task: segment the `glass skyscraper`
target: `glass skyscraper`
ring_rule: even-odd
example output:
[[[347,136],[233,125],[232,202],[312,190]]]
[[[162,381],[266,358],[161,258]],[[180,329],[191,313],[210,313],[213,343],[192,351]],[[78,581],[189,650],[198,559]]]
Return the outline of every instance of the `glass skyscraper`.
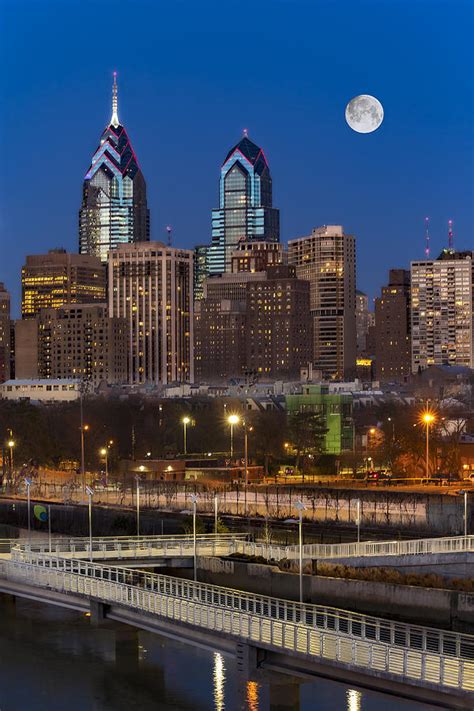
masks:
[[[212,241],[207,256],[209,274],[217,274],[231,271],[231,254],[240,242],[262,241],[279,242],[279,211],[272,206],[272,181],[268,164],[263,150],[250,140],[246,134],[229,152],[221,168],[220,189],[220,207],[212,211]]]
[[[116,73],[114,73],[112,101],[112,116],[101,137],[99,146],[93,156],[91,165],[84,179],[82,204],[79,214],[79,253],[99,256],[102,262],[107,262],[107,254],[110,249],[125,243],[148,241],[150,237],[149,212],[147,207],[146,184],[126,131],[119,121]]]

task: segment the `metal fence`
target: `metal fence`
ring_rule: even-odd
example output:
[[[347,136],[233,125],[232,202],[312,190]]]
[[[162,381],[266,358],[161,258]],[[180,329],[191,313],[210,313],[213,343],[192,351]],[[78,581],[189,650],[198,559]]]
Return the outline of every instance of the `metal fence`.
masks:
[[[17,549],[40,553],[58,554],[66,557],[102,559],[120,558],[135,559],[141,558],[191,556],[194,551],[194,537],[184,536],[114,537],[92,538],[92,552],[89,539],[85,538],[56,539],[48,540],[34,540],[30,542],[12,541],[11,550]],[[196,536],[196,554],[203,556],[226,556],[233,552],[235,543],[245,539],[246,534],[205,534]]]
[[[328,607],[293,602],[165,576],[38,553],[17,546],[12,552],[12,560],[4,563],[8,577],[24,579],[32,584],[118,603],[143,611],[208,629],[229,634],[250,642],[263,644],[277,650],[296,652],[310,658],[320,658],[392,675],[406,681],[474,692],[474,636],[395,622]]]
[[[314,559],[330,559],[359,557],[392,556],[470,552],[474,552],[474,536],[457,536],[440,538],[335,544],[311,544],[303,546],[303,557]],[[92,553],[94,558],[125,557],[169,556],[188,555],[193,548],[193,537],[189,535],[168,535],[170,536],[110,537],[95,537],[92,541]],[[248,541],[246,534],[231,534],[198,534],[196,538],[198,555],[229,555],[233,553],[263,557],[268,560],[299,559],[299,547]],[[17,544],[37,552],[49,553],[71,553],[78,557],[82,554],[90,554],[89,538],[53,538],[51,542],[44,539],[34,539],[30,542],[6,539],[0,539],[0,552],[8,552],[11,546]]]
[[[388,541],[373,541],[336,544],[311,544],[303,546],[303,558],[322,559],[379,556],[394,556],[470,552],[474,552],[474,536],[457,536],[453,537]],[[262,543],[236,542],[235,549],[239,552],[280,560],[284,557],[293,559],[299,557],[299,546],[282,546]]]

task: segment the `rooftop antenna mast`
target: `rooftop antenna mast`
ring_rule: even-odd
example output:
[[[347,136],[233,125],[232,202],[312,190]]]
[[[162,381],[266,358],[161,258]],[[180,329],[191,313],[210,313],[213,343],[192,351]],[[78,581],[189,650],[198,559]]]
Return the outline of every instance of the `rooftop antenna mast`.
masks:
[[[429,217],[425,217],[425,255],[426,259],[429,259],[430,255],[430,244],[429,223]]]
[[[166,228],[167,236],[167,243],[168,247],[171,247],[172,241],[172,228],[169,224]]]
[[[453,250],[453,246],[454,242],[453,237],[453,220],[449,218],[448,223],[448,248],[450,251]]]

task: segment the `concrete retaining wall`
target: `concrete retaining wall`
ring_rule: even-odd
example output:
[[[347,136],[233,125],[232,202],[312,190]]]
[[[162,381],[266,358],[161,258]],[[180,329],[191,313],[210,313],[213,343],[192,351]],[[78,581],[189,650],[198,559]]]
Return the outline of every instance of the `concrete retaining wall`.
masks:
[[[431,626],[467,632],[474,632],[474,593],[465,593],[457,591],[366,581],[350,580],[320,576],[303,575],[303,595],[306,602],[341,608]],[[294,574],[283,572],[272,566],[233,561],[231,566],[227,566],[218,573],[198,566],[198,581],[204,582],[295,601],[299,599],[299,576]],[[171,574],[191,578],[193,572],[183,570],[175,571],[169,570]]]
[[[340,558],[320,561],[324,563],[328,562],[358,568],[394,568],[400,572],[426,574],[433,573],[448,578],[474,578],[474,552],[464,552],[462,553],[428,554],[424,555],[382,556],[368,556],[356,558]]]

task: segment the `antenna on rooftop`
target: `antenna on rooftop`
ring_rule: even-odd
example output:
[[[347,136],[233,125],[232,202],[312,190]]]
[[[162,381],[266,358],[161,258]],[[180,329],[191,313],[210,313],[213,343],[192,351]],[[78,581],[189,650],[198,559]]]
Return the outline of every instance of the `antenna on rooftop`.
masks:
[[[429,259],[430,255],[430,244],[429,223],[429,217],[425,217],[425,255],[426,259]]]
[[[453,250],[453,245],[454,241],[453,236],[453,220],[449,218],[448,223],[448,248],[449,250]]]
[[[172,243],[172,228],[169,224],[166,228],[167,236],[167,245],[170,247]]]

